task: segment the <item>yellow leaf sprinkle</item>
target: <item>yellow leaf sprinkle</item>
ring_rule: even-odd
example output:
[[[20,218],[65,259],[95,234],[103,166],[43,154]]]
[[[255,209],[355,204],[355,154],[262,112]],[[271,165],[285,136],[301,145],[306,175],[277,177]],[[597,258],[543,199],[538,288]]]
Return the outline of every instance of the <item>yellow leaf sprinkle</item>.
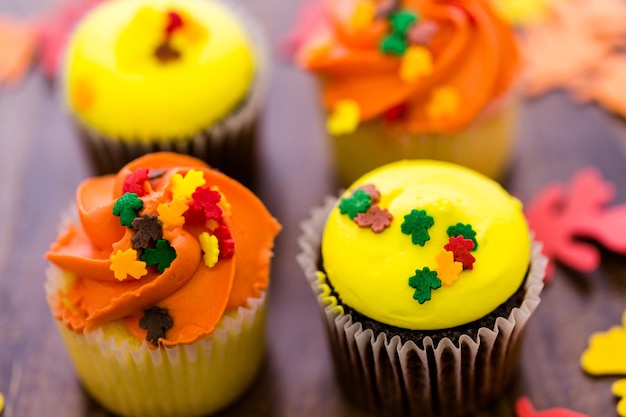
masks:
[[[443,285],[449,286],[456,282],[459,278],[459,276],[463,269],[463,263],[454,261],[454,253],[443,249],[439,253],[435,258],[438,264],[437,273],[437,277],[441,280]]]
[[[185,198],[176,198],[170,204],[164,203],[158,205],[157,210],[159,214],[158,218],[165,228],[172,227],[177,227],[181,226],[185,223],[185,219],[183,215],[188,210],[188,205]]]
[[[4,406],[5,400],[3,395],[0,391],[0,414],[2,413],[4,409]]]
[[[354,132],[358,126],[360,118],[360,110],[358,104],[352,100],[344,100],[337,103],[334,110],[327,120],[327,131],[333,135],[339,135],[348,134]]]
[[[368,28],[374,20],[376,15],[376,8],[374,4],[371,0],[361,0],[356,6],[350,20],[350,27],[356,30],[360,30]]]
[[[434,91],[429,102],[426,107],[426,112],[428,116],[434,119],[444,118],[455,114],[460,106],[460,98],[458,92],[452,87],[440,87]]]
[[[402,58],[400,70],[400,78],[406,82],[411,82],[421,77],[429,76],[433,71],[433,61],[431,52],[427,48],[420,46],[410,46]]]
[[[211,268],[217,263],[219,255],[219,245],[217,237],[213,235],[211,235],[207,232],[203,232],[199,237],[201,247],[204,253],[203,258],[205,265]]]
[[[595,375],[610,375],[621,374],[626,375],[626,349],[623,348],[626,346],[626,310],[623,316],[623,326],[615,326],[611,328],[606,332],[599,332],[592,334],[589,340],[589,346],[582,355],[581,360],[581,364],[583,369],[590,374]]]
[[[194,170],[192,169],[187,172],[184,177],[181,174],[177,173],[172,176],[170,182],[174,200],[180,197],[190,198],[197,188],[203,186],[206,182],[202,171]]]
[[[136,279],[139,279],[147,274],[146,263],[138,259],[138,255],[136,250],[131,248],[124,251],[118,249],[115,254],[111,255],[110,260],[111,263],[110,268],[114,273],[115,278],[121,281],[127,278],[129,275]]]

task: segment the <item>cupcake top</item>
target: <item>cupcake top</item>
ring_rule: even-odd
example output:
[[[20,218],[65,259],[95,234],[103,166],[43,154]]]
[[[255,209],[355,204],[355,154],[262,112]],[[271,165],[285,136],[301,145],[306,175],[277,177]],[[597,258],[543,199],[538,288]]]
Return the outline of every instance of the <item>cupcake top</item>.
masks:
[[[130,141],[186,138],[213,125],[232,112],[246,97],[252,85],[256,69],[251,42],[237,16],[229,9],[214,0],[110,0],[93,9],[77,26],[68,44],[65,66],[65,94],[68,107],[80,120],[103,134]]]
[[[416,133],[447,133],[461,130],[471,124],[489,104],[502,97],[510,90],[518,72],[519,59],[517,45],[512,30],[496,16],[488,0],[325,0],[321,15],[301,44],[296,57],[300,65],[321,78],[323,103],[331,115],[328,126],[332,134],[350,133],[362,122],[379,119],[404,132]]]
[[[118,174],[86,179],[78,188],[76,198],[79,221],[66,226],[45,257],[69,275],[51,307],[56,317],[77,333],[113,323],[121,324],[138,340],[166,346],[192,342],[205,335],[210,334],[226,312],[246,305],[248,297],[258,297],[268,284],[269,265],[274,238],[281,228],[257,197],[242,185],[191,157],[168,153],[157,153],[142,157],[126,165]]]
[[[488,314],[514,294],[523,282],[529,265],[531,244],[529,233],[520,202],[509,194],[496,182],[467,168],[443,162],[424,160],[406,160],[380,167],[357,180],[341,197],[329,216],[322,236],[322,255],[325,272],[342,302],[368,317],[386,324],[412,330],[446,329],[471,322]]]

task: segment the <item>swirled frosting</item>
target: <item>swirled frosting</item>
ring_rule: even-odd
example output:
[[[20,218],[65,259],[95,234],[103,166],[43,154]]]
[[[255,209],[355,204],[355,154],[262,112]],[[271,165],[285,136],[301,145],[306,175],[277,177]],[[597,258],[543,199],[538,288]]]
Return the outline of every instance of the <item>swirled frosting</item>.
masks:
[[[65,66],[65,94],[68,107],[80,120],[101,133],[128,141],[186,138],[213,125],[229,114],[245,99],[251,88],[256,69],[251,40],[237,16],[228,8],[216,1],[208,0],[109,0],[91,11],[78,25],[68,43]]]
[[[76,199],[79,221],[71,224],[63,231],[46,255],[51,262],[72,276],[72,280],[58,290],[58,303],[52,307],[56,317],[77,332],[88,331],[115,321],[121,321],[136,338],[167,346],[182,343],[190,343],[212,332],[226,311],[245,305],[249,297],[258,297],[268,284],[272,241],[281,228],[257,197],[240,184],[191,157],[168,153],[154,153],[127,164],[118,174],[88,179],[78,187]]]
[[[331,115],[328,129],[346,133],[355,128],[355,123],[381,118],[402,131],[414,133],[447,133],[461,130],[474,121],[488,104],[501,97],[509,90],[518,73],[519,59],[517,46],[512,30],[498,18],[486,0],[404,0],[400,1],[362,0],[329,0],[324,3],[323,15],[306,35],[298,50],[297,59],[302,67],[318,75],[322,84],[323,103]]]
[[[386,165],[363,176],[343,194],[329,216],[322,236],[322,255],[325,273],[342,302],[374,320],[398,327],[415,330],[445,329],[468,323],[485,316],[510,297],[520,286],[524,279],[530,259],[530,236],[520,202],[505,191],[499,184],[469,169],[448,163],[424,160],[414,161],[407,160]]]

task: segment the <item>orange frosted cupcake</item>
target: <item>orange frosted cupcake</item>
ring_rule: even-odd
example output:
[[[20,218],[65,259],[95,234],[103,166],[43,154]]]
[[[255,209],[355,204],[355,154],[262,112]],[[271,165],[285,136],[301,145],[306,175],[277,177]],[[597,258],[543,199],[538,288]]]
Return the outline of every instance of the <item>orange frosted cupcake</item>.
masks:
[[[88,179],[79,186],[76,198],[77,217],[64,225],[58,238],[45,257],[52,263],[46,284],[49,304],[79,377],[86,390],[107,409],[124,416],[198,416],[217,411],[231,403],[248,388],[257,374],[263,359],[265,298],[273,239],[281,228],[258,199],[245,187],[194,158],[171,153],[156,153],[140,158],[126,165],[118,174]]]
[[[405,158],[425,158],[449,161],[467,166],[496,179],[504,173],[511,153],[516,109],[515,84],[519,74],[520,59],[514,34],[508,26],[500,20],[486,0],[415,0],[389,1],[367,0],[328,0],[323,3],[320,17],[300,43],[297,54],[298,65],[318,76],[321,85],[323,105],[328,115],[327,128],[333,139],[339,176],[342,183],[348,185],[369,170],[386,163]]]

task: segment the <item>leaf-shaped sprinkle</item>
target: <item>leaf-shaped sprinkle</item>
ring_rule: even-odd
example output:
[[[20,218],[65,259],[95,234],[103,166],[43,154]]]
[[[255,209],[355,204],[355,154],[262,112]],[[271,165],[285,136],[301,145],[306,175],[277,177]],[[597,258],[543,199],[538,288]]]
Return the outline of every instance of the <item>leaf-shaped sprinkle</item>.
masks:
[[[393,218],[392,214],[386,209],[381,209],[379,206],[375,205],[369,208],[368,213],[360,213],[354,218],[354,222],[362,228],[366,227],[370,227],[374,233],[379,233],[383,232],[385,228],[389,227]]]
[[[134,193],[126,193],[119,197],[113,207],[112,211],[113,215],[120,217],[120,222],[123,226],[132,227],[132,223],[136,216],[136,212],[143,208],[143,201]]]
[[[455,262],[453,253],[442,249],[439,254],[434,257],[437,262],[438,267],[437,270],[437,277],[441,280],[443,285],[450,286],[456,282],[459,278],[460,273],[463,271],[463,265],[459,262]]]
[[[412,243],[422,246],[430,239],[428,229],[434,225],[434,219],[427,214],[425,210],[419,210],[413,209],[410,213],[404,216],[404,221],[401,226],[402,233],[412,236]]]
[[[214,266],[217,262],[219,258],[220,251],[219,250],[219,243],[217,237],[213,235],[211,235],[207,232],[203,232],[199,237],[200,244],[202,249],[204,253],[203,258],[205,265],[210,268]]]
[[[461,236],[466,239],[470,239],[474,244],[474,248],[471,250],[474,251],[478,249],[478,243],[476,239],[476,233],[470,224],[456,223],[458,224],[448,227],[447,232],[448,237],[456,237]]]
[[[471,239],[467,239],[462,236],[458,236],[449,238],[449,243],[444,246],[444,249],[453,253],[455,261],[462,263],[464,269],[472,270],[475,261],[475,257],[470,253],[474,247],[474,243]]]
[[[114,277],[120,281],[125,280],[129,275],[136,279],[139,279],[147,274],[146,263],[139,260],[137,251],[133,249],[128,249],[124,251],[118,250],[110,256],[110,270],[114,272]]]
[[[155,215],[147,215],[147,214],[140,217],[136,217],[132,223],[132,228],[136,230],[135,234],[130,238],[134,249],[143,249],[148,247],[152,243],[162,238],[162,224]]]
[[[144,316],[139,321],[139,326],[148,331],[147,334],[146,339],[155,346],[158,346],[158,342],[160,338],[166,339],[166,331],[173,326],[173,320],[171,316],[169,316],[167,309],[161,308],[154,306],[144,311]]]
[[[187,201],[183,198],[178,198],[169,203],[158,204],[157,211],[159,215],[158,218],[166,228],[171,227],[177,227],[182,226],[185,222],[185,217],[183,216],[188,209]]]
[[[441,287],[441,281],[437,276],[437,271],[432,271],[427,267],[425,267],[421,270],[416,270],[415,275],[409,278],[409,286],[415,289],[413,297],[416,300],[421,304],[431,299],[431,290],[437,289]]]
[[[141,260],[145,261],[148,266],[156,265],[159,272],[163,273],[165,269],[169,267],[176,257],[176,250],[165,240],[161,239],[156,242],[155,248],[146,248],[141,256]]]
[[[353,219],[360,213],[365,213],[370,208],[371,204],[371,196],[361,189],[356,189],[351,197],[342,198],[338,206],[341,214],[346,214],[351,218],[349,219]]]
[[[171,176],[170,183],[173,196],[173,200],[179,197],[189,198],[195,192],[198,187],[204,186],[206,182],[202,171],[190,169],[183,177],[179,172]]]

